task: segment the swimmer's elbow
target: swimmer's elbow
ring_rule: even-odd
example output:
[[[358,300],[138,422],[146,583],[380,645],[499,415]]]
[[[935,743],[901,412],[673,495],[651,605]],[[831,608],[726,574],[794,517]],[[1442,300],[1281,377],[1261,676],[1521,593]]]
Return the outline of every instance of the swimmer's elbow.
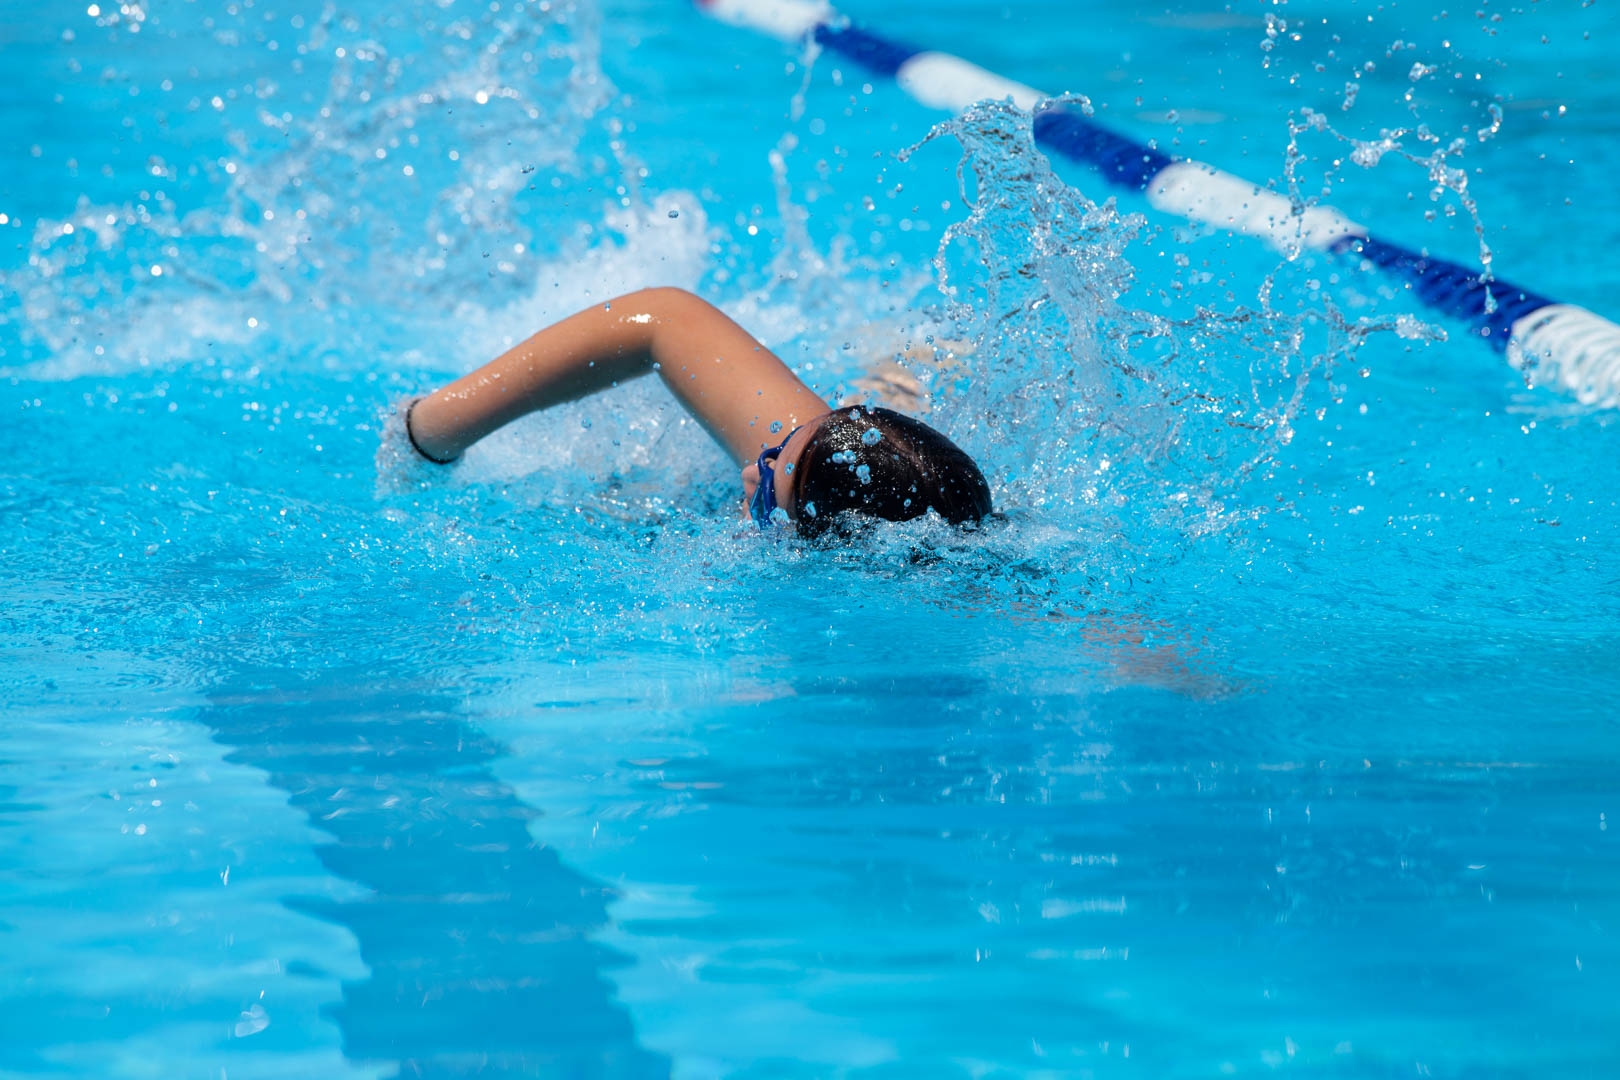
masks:
[[[675,286],[654,286],[639,290],[628,295],[625,299],[630,300],[640,299],[652,304],[667,305],[676,305],[695,301],[702,302],[697,296],[688,290]]]
[[[657,322],[680,320],[703,319],[719,312],[711,304],[686,289],[673,286],[658,286],[635,291],[615,301],[615,305],[625,305],[632,314],[639,313],[649,315]]]

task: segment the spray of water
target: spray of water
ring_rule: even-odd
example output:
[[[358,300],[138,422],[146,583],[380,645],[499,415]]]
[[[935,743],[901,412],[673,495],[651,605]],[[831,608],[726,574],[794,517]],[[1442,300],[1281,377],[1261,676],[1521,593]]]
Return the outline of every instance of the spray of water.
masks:
[[[1394,329],[1393,323],[1346,320],[1326,301],[1303,315],[1275,311],[1264,287],[1256,307],[1199,307],[1183,317],[1167,317],[1130,305],[1136,275],[1129,257],[1141,251],[1146,222],[1109,202],[1098,204],[1055,175],[1033,141],[1028,115],[1005,103],[982,103],[936,128],[929,139],[950,135],[963,146],[959,174],[969,215],[946,232],[935,262],[951,332],[972,342],[970,370],[945,397],[939,416],[993,473],[999,504],[1066,548],[1071,544],[1110,573],[1169,556],[1201,537],[1224,533],[1257,513],[1239,489],[1293,437],[1293,420],[1315,388],[1325,391],[1333,367],[1348,361],[1370,334]]]
[[[186,364],[232,349],[315,355],[323,366],[351,366],[388,355],[423,363],[425,347],[449,351],[481,337],[451,330],[535,295],[539,279],[600,239],[589,225],[562,232],[544,227],[543,198],[607,175],[582,148],[612,90],[599,68],[595,7],[587,3],[520,2],[456,18],[430,3],[417,4],[406,32],[398,19],[367,27],[330,9],[300,29],[297,64],[331,64],[323,100],[294,109],[272,79],[259,80],[254,95],[202,105],[189,122],[200,127],[216,114],[218,129],[205,136],[225,151],[198,161],[149,157],[142,191],[117,206],[81,200],[70,216],[38,224],[26,268],[0,278],[0,292],[14,292],[28,378],[60,378]],[[380,305],[396,316],[381,325],[352,313]],[[152,23],[123,21],[126,34]],[[625,232],[621,221],[608,221],[606,232]]]

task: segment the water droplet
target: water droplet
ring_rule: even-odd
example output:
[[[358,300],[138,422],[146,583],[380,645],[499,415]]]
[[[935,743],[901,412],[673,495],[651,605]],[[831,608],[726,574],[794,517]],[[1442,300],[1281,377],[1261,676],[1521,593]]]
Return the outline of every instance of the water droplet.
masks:
[[[672,209],[668,211],[668,218],[675,219],[679,217],[679,211],[676,209]]]
[[[861,435],[861,442],[868,447],[876,445],[882,438],[881,432],[875,428],[869,428]]]
[[[773,421],[769,427],[770,432],[773,434],[779,433],[782,429],[783,425],[781,421]]]
[[[269,1027],[270,1021],[266,1012],[261,1005],[255,1003],[247,1010],[242,1012],[233,1030],[235,1036],[239,1038],[247,1037],[258,1033]]]

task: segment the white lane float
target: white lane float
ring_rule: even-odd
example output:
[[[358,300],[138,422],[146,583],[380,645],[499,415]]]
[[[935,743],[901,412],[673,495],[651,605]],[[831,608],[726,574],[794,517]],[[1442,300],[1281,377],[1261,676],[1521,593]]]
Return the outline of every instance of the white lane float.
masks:
[[[956,113],[981,100],[1009,100],[1032,113],[1035,139],[1043,149],[1096,169],[1109,183],[1142,193],[1154,208],[1203,224],[1259,238],[1282,250],[1317,250],[1359,258],[1398,279],[1428,308],[1461,322],[1537,382],[1557,384],[1585,404],[1620,405],[1620,326],[1584,308],[1564,303],[1458,263],[1433,257],[1377,238],[1339,212],[1324,206],[1295,207],[1287,197],[1211,166],[1171,155],[1107,129],[1076,109],[1062,104],[1039,107],[1050,95],[947,53],[915,49],[856,27],[821,0],[695,0],[701,10],[720,21],[793,43],[811,39],[875,74],[888,77],[922,105]]]

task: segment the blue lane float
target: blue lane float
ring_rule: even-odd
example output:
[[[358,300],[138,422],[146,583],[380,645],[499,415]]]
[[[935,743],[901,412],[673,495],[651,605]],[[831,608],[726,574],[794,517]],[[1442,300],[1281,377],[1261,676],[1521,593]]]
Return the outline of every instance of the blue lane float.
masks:
[[[695,0],[711,17],[792,43],[808,40],[891,80],[922,105],[958,113],[979,100],[1008,100],[1033,114],[1033,136],[1044,150],[1092,167],[1111,185],[1143,194],[1154,208],[1192,221],[1263,239],[1282,251],[1315,250],[1357,258],[1401,281],[1416,299],[1434,311],[1462,322],[1536,382],[1557,384],[1585,404],[1620,405],[1620,326],[1580,306],[1562,303],[1501,278],[1488,279],[1467,265],[1425,255],[1377,238],[1338,211],[1326,206],[1295,207],[1285,196],[1208,165],[1176,157],[1104,127],[1077,110],[1063,105],[1040,107],[1051,96],[950,54],[908,47],[853,25],[821,0]]]

